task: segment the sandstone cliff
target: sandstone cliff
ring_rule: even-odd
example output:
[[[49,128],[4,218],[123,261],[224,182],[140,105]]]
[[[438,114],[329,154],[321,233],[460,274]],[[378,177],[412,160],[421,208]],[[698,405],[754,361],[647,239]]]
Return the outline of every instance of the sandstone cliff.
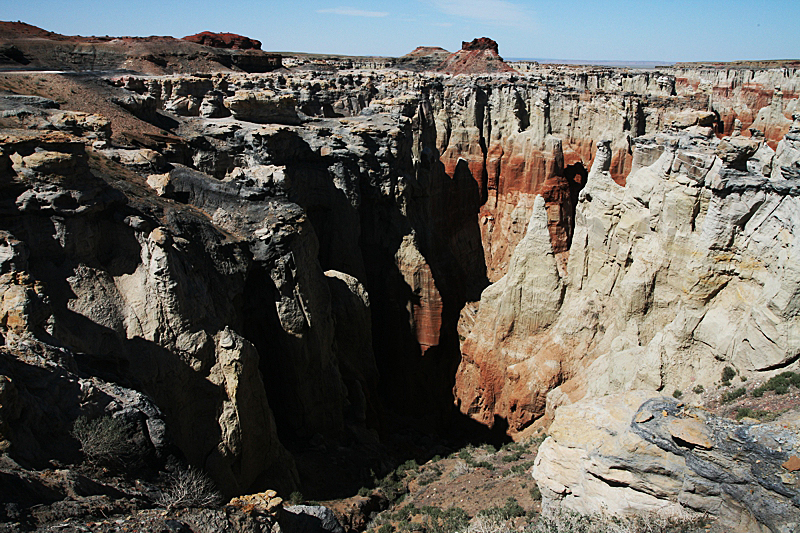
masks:
[[[685,134],[658,134],[635,139],[634,166],[624,188],[613,181],[609,171],[611,157],[610,142],[599,143],[596,159],[580,195],[565,284],[564,303],[550,329],[541,332],[541,316],[553,317],[552,303],[526,308],[509,296],[502,305],[511,310],[498,315],[493,293],[485,290],[475,320],[475,330],[462,345],[464,356],[455,388],[463,411],[488,422],[496,414],[508,419],[512,429],[520,431],[545,413],[542,395],[547,394],[548,410],[579,398],[638,388],[690,390],[698,384],[708,386],[718,377],[723,366],[728,363],[748,377],[776,371],[794,363],[798,353],[793,294],[798,290],[793,261],[797,191],[792,167],[775,163],[796,152],[797,134],[792,129],[774,153],[761,138],[735,136],[718,141]],[[489,381],[498,392],[476,401],[471,391]],[[513,331],[512,335],[484,338],[485,331]],[[535,267],[547,271],[553,269],[546,260]],[[525,281],[519,281],[516,290],[525,290]],[[520,275],[510,269],[506,278]],[[504,326],[509,320],[519,327]]]

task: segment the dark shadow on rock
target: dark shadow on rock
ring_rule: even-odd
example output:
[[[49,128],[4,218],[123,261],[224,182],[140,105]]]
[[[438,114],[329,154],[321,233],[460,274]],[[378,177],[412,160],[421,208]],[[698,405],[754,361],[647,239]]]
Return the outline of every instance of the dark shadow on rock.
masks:
[[[284,508],[278,519],[281,533],[344,533],[344,530],[339,523],[331,510],[322,506],[300,505],[296,505]]]

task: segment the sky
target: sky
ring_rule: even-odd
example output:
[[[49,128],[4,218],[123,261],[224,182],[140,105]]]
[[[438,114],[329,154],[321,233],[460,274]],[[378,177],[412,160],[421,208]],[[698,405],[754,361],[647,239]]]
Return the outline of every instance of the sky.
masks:
[[[233,32],[260,40],[264,50],[360,55],[400,56],[421,45],[442,47],[452,52],[460,49],[462,42],[486,35],[499,43],[500,54],[506,58],[537,58],[638,61],[717,61],[800,58],[800,0],[613,0],[580,2],[565,0],[394,0],[274,1],[125,0],[0,0],[0,20],[23,21],[55,32],[70,35],[169,35],[181,37],[202,31]]]

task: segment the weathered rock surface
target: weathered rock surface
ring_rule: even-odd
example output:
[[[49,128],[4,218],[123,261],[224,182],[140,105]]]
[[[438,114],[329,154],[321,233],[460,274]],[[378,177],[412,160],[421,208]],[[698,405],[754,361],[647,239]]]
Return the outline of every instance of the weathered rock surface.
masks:
[[[759,150],[771,151],[761,139],[732,136],[719,141],[684,133],[678,136],[663,134],[636,139],[633,168],[624,188],[613,181],[609,170],[612,153],[609,142],[598,143],[597,156],[580,196],[567,273],[563,280],[567,288],[558,316],[547,329],[515,327],[511,335],[487,337],[485,331],[509,331],[499,323],[492,305],[480,306],[473,321],[477,326],[462,345],[463,358],[455,391],[462,410],[479,420],[491,420],[496,414],[509,420],[512,430],[521,431],[539,416],[545,423],[555,407],[585,397],[639,388],[692,390],[697,384],[710,386],[727,363],[747,376],[768,375],[794,364],[799,348],[793,295],[799,290],[791,259],[796,252],[797,183],[790,178],[765,176],[759,164],[759,173],[749,173],[750,162]],[[541,313],[553,314],[551,302],[523,311],[521,307],[504,320],[522,325],[536,322]],[[493,376],[493,382],[506,382],[502,389],[476,399],[471,391],[482,386],[481,375]],[[789,134],[774,158],[783,158],[794,142]],[[485,290],[482,300],[492,301],[492,289]],[[547,409],[541,399],[547,393]]]
[[[583,401],[558,409],[547,440],[541,445],[533,471],[543,496],[543,505],[562,505],[582,513],[631,514],[681,506],[719,519],[722,526],[741,532],[779,532],[795,530],[800,522],[800,509],[797,504],[799,482],[785,463],[798,453],[798,422],[796,413],[767,424],[741,424],[729,419],[717,418],[698,408],[693,408],[647,391],[633,391]]]
[[[31,68],[104,71],[113,70],[128,70],[150,74],[161,74],[177,72],[213,72],[221,70],[229,70],[249,72],[268,72],[282,67],[281,56],[260,51],[260,42],[231,34],[190,36],[184,39],[169,37],[95,37],[67,36],[47,31],[24,23],[0,21],[0,36],[5,51],[0,52],[0,61],[9,68]]]
[[[109,123],[96,116],[52,109],[51,100],[3,102],[2,126],[29,131],[3,134],[0,157],[2,336],[10,355],[36,351],[67,385],[52,392],[63,407],[51,429],[39,415],[27,420],[12,407],[0,424],[4,450],[16,458],[25,439],[69,442],[68,425],[78,414],[106,412],[104,405],[80,403],[76,384],[89,375],[101,385],[122,388],[114,398],[134,398],[143,442],[154,450],[172,443],[193,463],[207,470],[227,496],[276,487],[292,491],[299,480],[290,453],[340,453],[342,447],[374,450],[388,408],[435,428],[450,420],[454,393],[462,411],[488,426],[503,418],[515,436],[546,426],[559,405],[632,388],[665,389],[709,385],[727,364],[748,376],[765,376],[796,364],[796,224],[798,124],[773,148],[760,132],[737,129],[725,138],[705,88],[685,88],[666,72],[541,67],[524,76],[514,72],[475,76],[389,71],[315,69],[313,61],[296,70],[260,75],[226,73],[113,78],[114,112],[133,114],[157,128],[146,135],[131,131],[125,146],[110,143]],[[758,124],[777,124],[795,102],[782,96]],[[714,440],[683,424],[673,433],[701,448]],[[492,43],[478,42],[461,55],[497,55]],[[1,393],[21,397],[16,377],[7,376]],[[726,102],[737,107],[745,93],[734,91]],[[51,453],[40,445],[29,452],[36,459]]]

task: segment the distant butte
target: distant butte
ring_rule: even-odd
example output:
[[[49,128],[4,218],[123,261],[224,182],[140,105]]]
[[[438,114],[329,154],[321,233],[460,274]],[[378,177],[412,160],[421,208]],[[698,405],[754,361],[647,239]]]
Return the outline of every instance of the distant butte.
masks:
[[[261,50],[261,42],[244,36],[232,33],[217,33],[205,31],[200,33],[184,37],[183,40],[216,48],[235,49],[248,50],[246,49]]]
[[[486,37],[481,37],[469,42],[462,42],[462,49],[446,58],[435,70],[450,74],[474,74],[487,73],[514,72],[513,68],[504,62],[498,51],[498,45],[496,41]]]

